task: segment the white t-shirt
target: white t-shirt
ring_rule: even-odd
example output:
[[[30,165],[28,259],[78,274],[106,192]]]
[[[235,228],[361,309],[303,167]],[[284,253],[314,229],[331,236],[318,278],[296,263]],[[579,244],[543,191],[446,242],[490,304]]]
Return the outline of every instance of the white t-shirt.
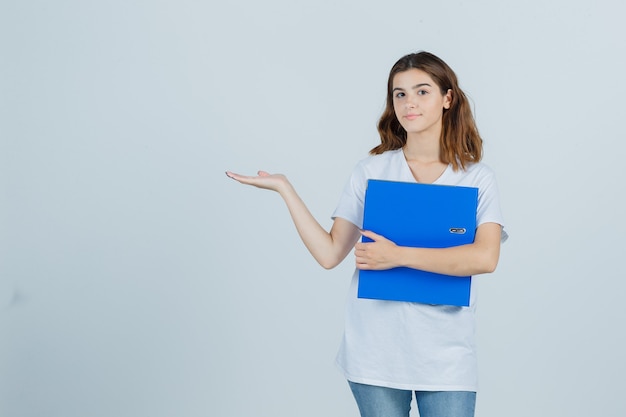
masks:
[[[472,285],[470,307],[442,306],[405,302],[364,299],[357,298],[358,270],[354,271],[348,295],[344,335],[337,357],[337,364],[348,380],[358,383],[402,389],[425,391],[477,391],[477,372],[475,342],[475,309],[476,293]],[[332,218],[341,217],[361,228],[363,220],[364,198],[368,178],[398,181],[416,182],[401,150],[400,149],[369,157],[359,162],[343,192]],[[449,166],[433,184],[479,187],[477,217],[477,226],[489,222],[503,224],[495,178],[492,170],[482,163],[476,163],[456,172]],[[503,230],[502,241],[508,236]]]

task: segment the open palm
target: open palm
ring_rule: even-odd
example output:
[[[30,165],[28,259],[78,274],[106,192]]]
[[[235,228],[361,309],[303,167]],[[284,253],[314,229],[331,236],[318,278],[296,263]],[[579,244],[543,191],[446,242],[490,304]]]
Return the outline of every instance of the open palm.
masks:
[[[227,171],[225,175],[243,184],[251,185],[259,188],[278,191],[287,184],[287,178],[282,174],[270,174],[264,171],[258,171],[257,176],[246,176]]]

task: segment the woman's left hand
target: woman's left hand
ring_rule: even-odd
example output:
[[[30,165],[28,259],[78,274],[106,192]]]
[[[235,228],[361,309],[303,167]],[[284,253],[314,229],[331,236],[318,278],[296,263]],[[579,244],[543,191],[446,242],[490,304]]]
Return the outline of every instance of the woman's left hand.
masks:
[[[356,268],[362,270],[385,270],[399,266],[395,260],[395,255],[397,251],[398,247],[395,243],[382,236],[370,231],[361,231],[361,234],[373,240],[373,242],[368,242],[364,243],[360,242],[355,245]]]

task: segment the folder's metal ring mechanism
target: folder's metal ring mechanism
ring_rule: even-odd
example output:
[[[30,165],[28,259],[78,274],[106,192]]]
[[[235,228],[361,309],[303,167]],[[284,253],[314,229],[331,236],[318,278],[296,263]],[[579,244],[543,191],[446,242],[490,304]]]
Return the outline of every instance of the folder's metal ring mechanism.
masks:
[[[464,228],[451,228],[449,229],[450,233],[455,234],[464,234],[466,233],[466,229]]]

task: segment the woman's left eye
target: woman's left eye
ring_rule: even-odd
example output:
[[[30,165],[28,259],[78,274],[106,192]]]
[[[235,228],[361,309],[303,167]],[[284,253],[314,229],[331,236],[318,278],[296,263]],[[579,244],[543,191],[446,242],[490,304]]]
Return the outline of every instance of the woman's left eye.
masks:
[[[424,95],[428,94],[428,91],[424,90],[418,90],[417,93],[419,95]]]

